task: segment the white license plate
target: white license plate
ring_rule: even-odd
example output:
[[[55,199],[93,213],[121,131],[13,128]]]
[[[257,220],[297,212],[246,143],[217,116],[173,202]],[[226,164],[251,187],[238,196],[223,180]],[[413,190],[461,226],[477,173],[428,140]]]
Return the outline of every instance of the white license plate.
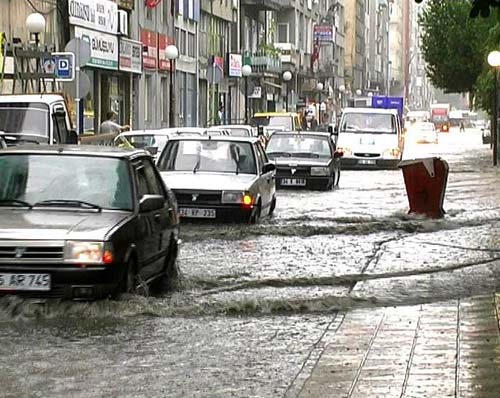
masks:
[[[290,178],[292,179],[287,178],[283,178],[282,180],[281,178],[281,185],[288,186],[305,186],[306,184],[306,180],[304,179],[296,179]]]
[[[358,159],[358,164],[363,165],[374,165],[376,164],[376,160],[370,159],[360,159],[359,161]]]
[[[49,291],[51,287],[51,278],[50,274],[30,274],[20,273],[16,274],[0,273],[0,290],[8,290],[31,291]]]
[[[214,209],[191,208],[180,208],[179,212],[182,217],[199,218],[216,218],[216,210]]]

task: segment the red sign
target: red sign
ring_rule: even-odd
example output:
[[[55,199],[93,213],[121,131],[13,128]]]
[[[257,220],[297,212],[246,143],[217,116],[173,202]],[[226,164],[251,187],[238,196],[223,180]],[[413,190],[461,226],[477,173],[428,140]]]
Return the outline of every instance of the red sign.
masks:
[[[143,65],[145,69],[149,69],[156,70],[158,63],[158,52],[157,37],[157,33],[147,30],[141,30],[141,41],[143,45]]]
[[[171,62],[167,57],[166,54],[166,49],[168,45],[173,44],[174,44],[174,40],[170,37],[163,34],[158,34],[159,51],[159,70],[166,71],[172,71]]]
[[[146,6],[149,8],[154,8],[162,1],[160,0],[146,0]]]

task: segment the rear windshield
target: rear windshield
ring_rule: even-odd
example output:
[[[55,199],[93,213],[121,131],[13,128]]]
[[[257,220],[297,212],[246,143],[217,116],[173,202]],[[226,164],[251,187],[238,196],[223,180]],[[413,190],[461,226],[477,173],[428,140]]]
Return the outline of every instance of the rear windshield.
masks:
[[[0,103],[0,132],[16,134],[36,135],[48,137],[49,127],[49,109],[48,105],[40,103]]]
[[[394,115],[388,114],[366,113],[358,112],[360,113],[346,113],[343,118],[341,128],[342,131],[358,133],[363,133],[367,132],[372,133],[384,133],[382,134],[392,133],[397,134]]]
[[[252,118],[251,125],[255,127],[263,126],[276,127],[281,127],[287,130],[293,130],[292,116],[288,116],[282,115],[284,116],[260,116]]]

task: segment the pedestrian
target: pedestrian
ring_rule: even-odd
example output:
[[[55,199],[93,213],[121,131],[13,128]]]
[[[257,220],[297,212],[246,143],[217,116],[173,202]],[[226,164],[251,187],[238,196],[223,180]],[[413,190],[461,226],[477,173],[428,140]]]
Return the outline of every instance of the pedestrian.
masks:
[[[219,107],[218,114],[219,123],[220,125],[224,125],[225,123],[225,109],[223,104],[221,103]]]
[[[465,132],[465,128],[464,123],[462,120],[460,123],[460,132]]]
[[[130,126],[128,125],[123,125],[123,126],[119,124],[114,121],[117,115],[115,111],[111,111],[106,113],[106,119],[101,123],[99,131],[100,134],[108,134],[112,133],[115,134],[119,134],[124,131],[130,130]]]

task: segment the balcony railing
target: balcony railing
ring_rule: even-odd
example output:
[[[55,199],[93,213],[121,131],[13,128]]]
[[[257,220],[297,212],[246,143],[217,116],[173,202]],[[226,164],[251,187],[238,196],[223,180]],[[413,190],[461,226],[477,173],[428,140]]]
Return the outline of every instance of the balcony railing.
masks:
[[[249,64],[252,68],[252,73],[256,74],[269,73],[280,73],[282,69],[281,55],[267,54],[264,52],[259,51],[255,53],[248,53],[248,52],[244,54],[244,64]]]

